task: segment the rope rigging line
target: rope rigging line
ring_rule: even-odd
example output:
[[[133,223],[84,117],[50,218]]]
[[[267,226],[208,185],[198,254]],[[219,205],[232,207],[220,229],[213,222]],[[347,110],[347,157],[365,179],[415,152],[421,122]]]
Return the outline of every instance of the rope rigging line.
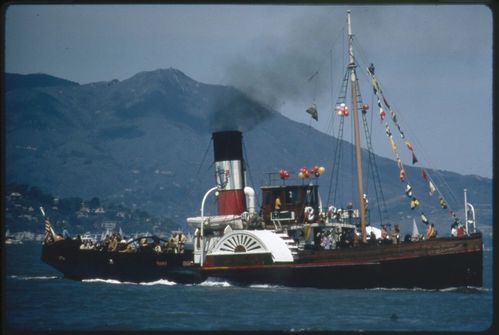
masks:
[[[388,219],[388,213],[386,208],[386,204],[383,192],[382,191],[381,180],[375,158],[374,151],[372,146],[371,135],[369,131],[369,127],[364,113],[362,113],[363,121],[363,125],[365,130],[366,142],[368,149],[368,163],[367,176],[372,176],[373,182],[373,186],[376,199],[376,203],[381,223],[383,220],[383,212]],[[359,105],[363,105],[362,100],[361,93],[358,76],[356,76],[356,80],[357,94],[356,98],[359,103]],[[339,103],[345,101],[340,98],[346,96],[346,89],[344,94],[342,88],[342,95],[340,96]],[[359,63],[356,57],[354,57],[354,63],[359,67]],[[370,178],[367,178],[367,184],[366,190],[370,189],[369,188],[369,184]],[[349,77],[351,69],[346,73]],[[371,114],[371,128],[373,118]],[[337,189],[337,182],[335,185],[335,189]],[[352,180],[352,188],[353,186],[353,178]],[[353,160],[353,154],[351,159]],[[361,73],[365,76],[363,72]],[[353,140],[350,141],[353,143]],[[347,82],[348,85],[348,79]]]
[[[327,204],[331,203],[330,202],[330,196],[333,189],[333,178],[334,180],[334,190],[333,203],[336,203],[336,196],[338,193],[339,171],[339,167],[341,166],[343,137],[344,122],[344,118],[342,117],[339,124],[338,130],[338,134],[336,140],[336,145],[333,154],[333,162],[331,172],[331,176],[327,200]],[[346,98],[346,94],[348,86],[348,80],[349,72],[348,69],[345,73],[342,83],[340,91],[340,95],[338,99],[337,105],[345,102]],[[333,171],[338,170],[336,174]],[[337,167],[335,170],[335,166]]]
[[[206,158],[212,147],[212,143],[213,139],[211,137],[210,140],[206,149],[202,157],[202,159],[194,176],[195,176],[194,180],[192,181],[191,182],[189,187],[188,188],[187,198],[190,198],[193,194],[195,188],[191,186],[194,184],[196,185],[199,184],[201,178],[200,177],[200,172],[205,162]],[[211,168],[214,164],[214,162],[212,162],[212,163],[208,168],[206,171]]]
[[[381,184],[381,180],[376,162],[374,151],[371,140],[372,136],[370,132],[366,117],[367,111],[364,107],[359,83],[358,76],[356,76],[356,88],[358,105],[362,107],[362,118],[365,136],[368,155],[368,162],[367,177],[372,176],[375,195],[376,199],[376,203],[381,225],[383,222],[383,213],[387,219],[388,217],[388,213],[386,208],[386,204]],[[367,191],[369,188],[369,184],[370,178],[367,178],[366,189]],[[372,113],[371,114],[371,122],[372,120]]]
[[[373,185],[376,199],[377,199],[376,204],[378,208],[379,215],[381,224],[383,223],[383,213],[388,220],[388,212],[386,208],[386,204],[384,195],[382,190],[381,181],[372,144],[371,139],[371,135],[367,123],[367,119],[365,113],[362,116],[365,132],[368,149],[368,168],[367,175],[369,176],[371,171],[373,181]],[[369,189],[369,184],[367,184],[366,189]],[[367,179],[369,183],[369,178]]]
[[[362,113],[368,152],[368,163],[367,176],[372,176],[373,180],[373,186],[376,199],[376,203],[381,222],[383,222],[383,212],[388,217],[384,195],[382,191],[381,182],[371,141],[371,136],[364,113]],[[337,141],[334,153],[334,162],[330,180],[327,202],[329,205],[332,191],[334,190],[333,200],[333,204],[337,204],[337,195],[341,192],[339,182],[340,167],[343,159],[343,143],[344,117],[341,117],[338,132]],[[336,104],[337,106],[346,102],[347,91],[352,68],[347,67],[342,83],[339,96]],[[356,76],[357,93],[355,98],[362,105],[361,91],[359,85],[358,76]],[[351,166],[354,167],[354,155],[352,151],[351,156]],[[352,190],[354,186],[354,179],[351,177]],[[344,66],[345,64],[345,58],[342,58]],[[351,137],[354,135],[351,129]],[[354,62],[358,65],[355,57]],[[331,102],[333,98],[333,92],[332,92]],[[369,189],[369,183],[366,189]],[[350,142],[353,143],[352,137]],[[367,178],[368,182],[371,178]],[[331,83],[333,81],[331,76]],[[343,185],[343,178],[341,184]],[[350,125],[353,127],[353,123]],[[372,125],[372,116],[371,123]]]

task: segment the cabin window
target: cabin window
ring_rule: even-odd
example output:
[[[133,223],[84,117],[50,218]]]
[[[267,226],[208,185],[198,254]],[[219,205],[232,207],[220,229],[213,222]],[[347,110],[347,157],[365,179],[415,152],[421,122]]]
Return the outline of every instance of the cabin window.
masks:
[[[266,206],[271,205],[271,201],[272,201],[271,197],[271,193],[270,192],[266,192],[265,195],[265,204],[268,205]]]
[[[315,206],[317,203],[316,197],[316,193],[314,189],[307,189],[306,192],[306,205],[311,206]]]
[[[300,194],[298,191],[298,189],[289,189],[287,190],[286,191],[286,203],[289,204],[295,204],[300,202]]]

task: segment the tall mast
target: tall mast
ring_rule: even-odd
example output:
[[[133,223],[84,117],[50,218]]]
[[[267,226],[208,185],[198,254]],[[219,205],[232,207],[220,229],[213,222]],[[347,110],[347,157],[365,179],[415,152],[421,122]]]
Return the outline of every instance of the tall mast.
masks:
[[[363,187],[362,169],[361,152],[360,135],[358,110],[356,86],[356,68],[353,50],[353,34],[352,34],[350,10],[348,10],[347,13],[348,37],[349,49],[349,66],[351,77],[352,109],[353,113],[354,130],[355,150],[357,173],[358,195],[359,202],[360,220],[361,226],[362,242],[366,243],[366,230],[365,207],[363,196],[364,192]]]

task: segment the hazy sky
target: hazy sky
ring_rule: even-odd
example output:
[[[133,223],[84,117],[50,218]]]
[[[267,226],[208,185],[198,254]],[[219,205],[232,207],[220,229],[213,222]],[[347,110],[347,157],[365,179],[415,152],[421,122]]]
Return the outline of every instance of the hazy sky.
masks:
[[[8,73],[45,73],[81,83],[126,79],[139,72],[172,67],[179,69],[197,81],[213,84],[234,85],[263,100],[284,115],[331,134],[331,112],[337,99],[344,67],[346,9],[351,9],[356,55],[360,63],[359,78],[363,100],[374,106],[364,69],[372,62],[387,98],[398,114],[401,125],[412,142],[422,165],[461,173],[492,177],[492,14],[486,6],[349,6],[163,5],[14,5],[7,8],[5,24],[5,68]],[[386,157],[394,158],[382,127],[376,116],[373,122],[373,141],[376,152]],[[319,111],[319,122],[312,122],[304,110],[315,100]],[[344,139],[350,140],[350,129],[346,130]],[[317,70],[318,74],[312,80],[308,80]],[[378,113],[372,105],[370,112]],[[401,152],[403,143],[399,142]]]

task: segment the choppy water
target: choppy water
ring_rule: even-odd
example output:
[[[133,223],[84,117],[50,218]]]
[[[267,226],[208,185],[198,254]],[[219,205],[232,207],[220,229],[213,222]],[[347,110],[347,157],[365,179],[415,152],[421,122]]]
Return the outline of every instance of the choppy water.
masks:
[[[490,249],[484,252],[484,288],[451,288],[439,290],[409,289],[381,289],[349,290],[294,288],[266,285],[258,285],[247,287],[232,286],[226,282],[207,281],[198,285],[181,285],[165,280],[138,284],[96,279],[80,282],[69,280],[40,260],[41,245],[36,243],[5,246],[4,302],[5,314],[4,324],[8,330],[35,331],[58,330],[161,330],[165,331],[194,330],[283,330],[287,331],[332,330],[390,331],[394,330],[427,331],[481,331],[490,328],[493,319],[492,304],[492,253]]]

